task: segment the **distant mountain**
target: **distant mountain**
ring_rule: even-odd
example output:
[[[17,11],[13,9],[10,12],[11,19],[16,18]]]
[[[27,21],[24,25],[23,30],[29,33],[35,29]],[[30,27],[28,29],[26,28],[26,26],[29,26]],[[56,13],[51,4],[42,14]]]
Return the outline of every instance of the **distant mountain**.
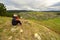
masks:
[[[29,12],[34,10],[7,10],[7,12]]]

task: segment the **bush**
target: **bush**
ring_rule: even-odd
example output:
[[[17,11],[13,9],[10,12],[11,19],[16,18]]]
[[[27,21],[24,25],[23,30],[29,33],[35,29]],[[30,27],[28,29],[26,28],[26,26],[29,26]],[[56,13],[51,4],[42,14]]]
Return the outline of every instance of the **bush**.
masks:
[[[6,9],[3,3],[0,3],[0,16],[5,16],[6,14]]]

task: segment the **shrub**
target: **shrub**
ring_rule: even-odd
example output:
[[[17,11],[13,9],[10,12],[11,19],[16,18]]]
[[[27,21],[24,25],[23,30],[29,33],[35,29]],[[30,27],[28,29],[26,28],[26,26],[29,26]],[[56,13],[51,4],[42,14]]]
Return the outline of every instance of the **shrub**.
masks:
[[[3,3],[0,3],[0,16],[5,16],[6,14],[6,9]]]

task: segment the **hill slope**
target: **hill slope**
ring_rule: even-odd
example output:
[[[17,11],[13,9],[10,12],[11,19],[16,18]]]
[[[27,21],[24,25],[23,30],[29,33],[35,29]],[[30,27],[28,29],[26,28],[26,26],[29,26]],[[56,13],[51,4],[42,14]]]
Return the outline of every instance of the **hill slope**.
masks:
[[[60,40],[60,35],[53,31],[49,29],[43,25],[39,24],[37,21],[33,20],[29,20],[21,19],[21,21],[23,25],[21,27],[20,25],[14,26],[11,25],[11,18],[7,17],[0,17],[0,40]],[[23,31],[24,32],[21,32],[21,28]]]

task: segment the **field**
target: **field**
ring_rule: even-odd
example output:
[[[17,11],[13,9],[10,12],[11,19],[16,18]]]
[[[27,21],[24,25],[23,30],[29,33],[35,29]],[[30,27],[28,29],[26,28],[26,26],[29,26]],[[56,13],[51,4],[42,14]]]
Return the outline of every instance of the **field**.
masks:
[[[18,14],[23,18],[20,19],[22,23],[22,26],[18,25],[14,26],[12,26],[11,22],[12,18],[10,17],[1,17],[0,15],[0,40],[60,40],[60,13],[59,15],[60,12],[56,13],[58,12],[20,12],[16,14]],[[9,13],[10,14],[13,12]],[[22,32],[20,31],[23,30]]]

